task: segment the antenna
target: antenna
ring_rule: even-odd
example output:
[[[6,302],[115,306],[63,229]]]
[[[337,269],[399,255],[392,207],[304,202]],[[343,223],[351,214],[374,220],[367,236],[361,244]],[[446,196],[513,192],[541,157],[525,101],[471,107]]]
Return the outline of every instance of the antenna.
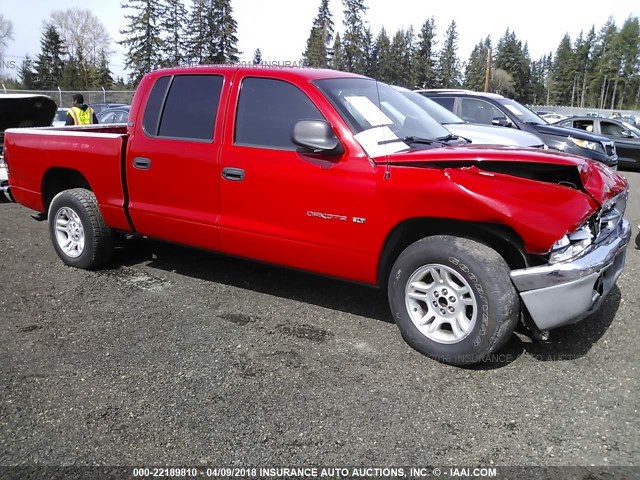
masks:
[[[386,162],[384,178],[385,180],[389,180],[391,174],[390,170],[390,166],[388,150],[385,147],[385,156]],[[379,89],[379,84],[378,80],[374,80],[375,82],[377,98],[379,107],[381,112],[382,112],[382,108]],[[384,132],[384,128],[382,131]]]

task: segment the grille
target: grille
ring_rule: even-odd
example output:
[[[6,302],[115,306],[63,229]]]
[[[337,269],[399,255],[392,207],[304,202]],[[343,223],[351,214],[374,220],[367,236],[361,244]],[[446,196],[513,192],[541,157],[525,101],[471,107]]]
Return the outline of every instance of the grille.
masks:
[[[616,153],[615,147],[613,143],[606,143],[605,146],[606,154],[611,157],[615,155]]]
[[[615,231],[623,217],[626,207],[628,194],[626,192],[619,195],[606,203],[600,211],[595,216],[592,220],[592,228],[595,234],[595,243],[598,243],[606,239],[611,233]]]

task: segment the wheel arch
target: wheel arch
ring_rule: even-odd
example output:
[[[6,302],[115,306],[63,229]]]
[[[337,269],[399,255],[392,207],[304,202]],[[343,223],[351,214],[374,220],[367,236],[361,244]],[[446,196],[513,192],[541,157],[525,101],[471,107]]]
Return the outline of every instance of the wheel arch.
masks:
[[[461,237],[480,242],[494,249],[506,262],[511,269],[523,268],[529,265],[529,261],[524,251],[524,243],[517,233],[506,225],[426,217],[406,220],[399,224],[388,234],[383,246],[379,260],[377,276],[379,286],[385,288],[387,278],[395,261],[403,250],[413,243],[423,238],[436,235],[448,235]]]
[[[44,215],[47,215],[51,202],[56,195],[62,191],[74,188],[82,188],[93,191],[92,187],[83,174],[76,170],[68,168],[55,167],[47,170],[43,176],[41,188],[42,196],[42,202],[44,211]]]

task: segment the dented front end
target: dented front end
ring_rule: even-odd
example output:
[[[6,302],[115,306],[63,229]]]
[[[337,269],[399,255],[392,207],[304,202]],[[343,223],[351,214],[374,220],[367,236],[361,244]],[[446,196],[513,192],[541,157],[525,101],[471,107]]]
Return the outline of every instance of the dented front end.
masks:
[[[425,162],[421,166],[428,168],[440,168],[448,180],[467,198],[471,198],[478,212],[493,211],[496,215],[496,221],[512,228],[522,239],[526,256],[537,259],[529,267],[511,271],[511,278],[522,300],[524,314],[528,315],[538,329],[546,330],[577,322],[597,310],[623,270],[627,245],[631,237],[631,229],[628,221],[623,218],[628,196],[628,185],[624,177],[597,162],[556,154],[544,155],[521,151],[515,156],[513,151],[497,150],[478,158],[460,158],[434,162]]]

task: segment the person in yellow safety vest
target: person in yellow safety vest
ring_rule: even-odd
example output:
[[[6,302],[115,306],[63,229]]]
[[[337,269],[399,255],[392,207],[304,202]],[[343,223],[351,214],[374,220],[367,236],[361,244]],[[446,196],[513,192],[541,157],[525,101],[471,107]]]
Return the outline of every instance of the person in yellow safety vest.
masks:
[[[97,124],[98,122],[95,113],[92,108],[84,104],[84,99],[82,94],[77,93],[72,96],[72,106],[68,111],[65,125],[80,125]]]

